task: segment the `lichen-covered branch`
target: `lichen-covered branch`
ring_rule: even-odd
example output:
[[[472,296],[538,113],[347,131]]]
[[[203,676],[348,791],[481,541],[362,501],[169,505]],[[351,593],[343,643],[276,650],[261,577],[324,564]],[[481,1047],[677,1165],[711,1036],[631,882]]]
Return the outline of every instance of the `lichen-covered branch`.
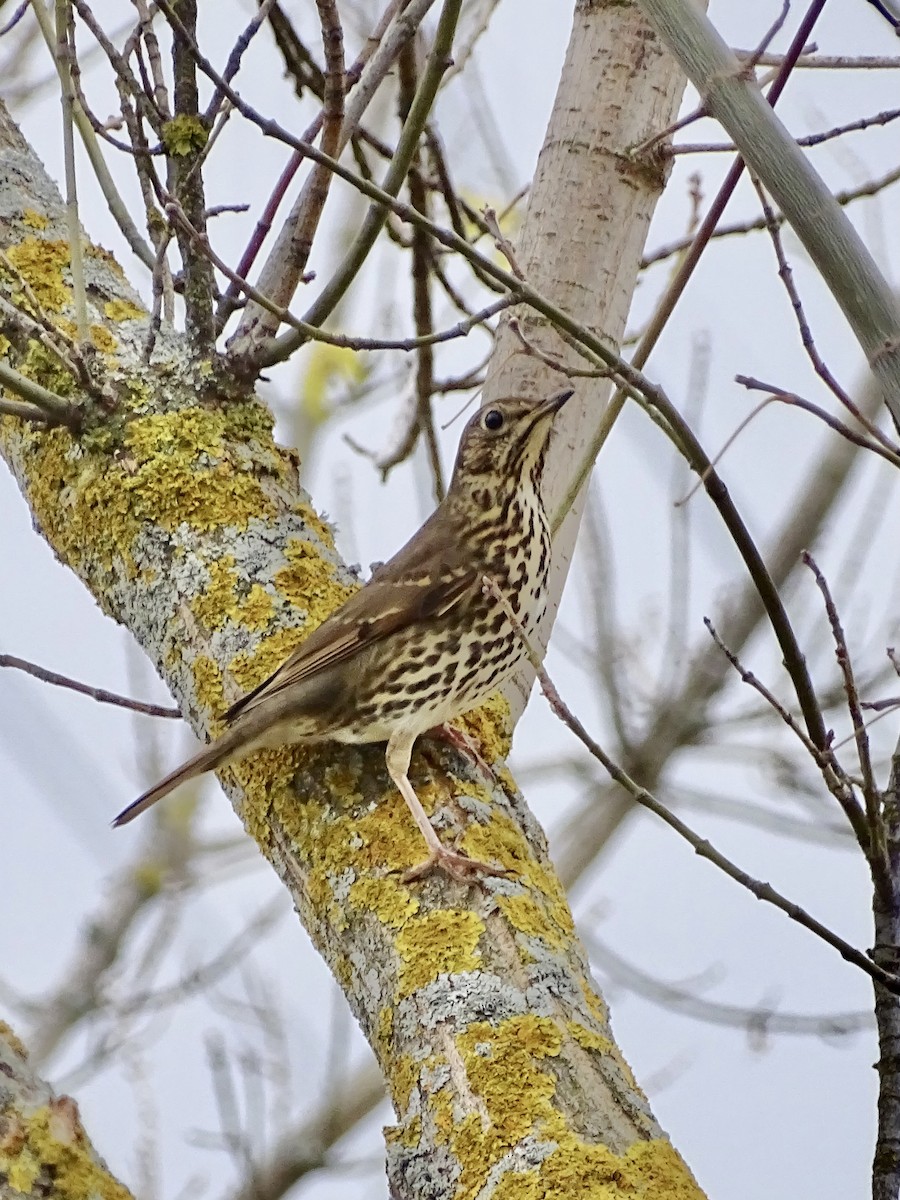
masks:
[[[74,1200],[78,1197],[96,1197],[105,1200],[129,1200],[131,1194],[126,1187],[113,1177],[95,1151],[82,1125],[77,1103],[69,1096],[56,1096],[47,1083],[34,1074],[24,1048],[7,1025],[0,1021],[0,1194],[20,1200]]]
[[[542,834],[505,769],[497,712],[475,715],[473,731],[498,774],[490,785],[459,759],[424,742],[411,767],[417,792],[449,838],[476,857],[497,860],[509,873],[474,889],[441,880],[406,887],[398,875],[420,856],[419,835],[389,782],[380,748],[297,747],[258,753],[223,773],[222,781],[241,820],[284,881],[311,937],[337,976],[385,1075],[397,1114],[388,1152],[391,1187],[398,1197],[474,1197],[488,1186],[558,1197],[590,1193],[696,1198],[697,1185],[663,1134],[616,1047]],[[89,329],[103,381],[103,402],[82,395],[82,432],[40,428],[0,416],[0,448],[44,537],[110,616],[128,626],[166,681],[195,730],[209,734],[230,701],[268,675],[298,641],[348,594],[356,582],[337,557],[330,533],[298,486],[296,457],[274,444],[269,410],[190,339],[162,327],[145,363],[149,318],[108,253],[85,245]],[[0,116],[0,241],[51,319],[68,328],[73,300],[62,203],[53,185],[11,121]],[[20,338],[6,348],[11,367],[56,393],[76,386],[52,355]]]

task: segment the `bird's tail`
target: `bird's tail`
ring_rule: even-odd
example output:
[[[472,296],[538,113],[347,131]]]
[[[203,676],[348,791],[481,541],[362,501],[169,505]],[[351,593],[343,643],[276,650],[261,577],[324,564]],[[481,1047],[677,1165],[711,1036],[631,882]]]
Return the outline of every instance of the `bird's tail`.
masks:
[[[228,731],[145,792],[115,817],[113,827],[119,827],[130,822],[180,785],[188,780],[224,765],[230,760],[251,750],[246,732],[237,728]]]

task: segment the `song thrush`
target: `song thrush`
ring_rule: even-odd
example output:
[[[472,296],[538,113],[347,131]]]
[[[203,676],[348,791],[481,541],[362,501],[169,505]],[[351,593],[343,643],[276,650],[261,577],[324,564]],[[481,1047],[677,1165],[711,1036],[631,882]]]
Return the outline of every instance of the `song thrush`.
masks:
[[[573,392],[567,389],[537,404],[517,397],[498,400],[473,415],[463,432],[452,480],[444,500],[413,538],[373,574],[371,580],[314,630],[268,679],[235,703],[223,716],[228,728],[206,748],[139,797],[115,819],[115,826],[127,823],[186,780],[222,766],[254,750],[298,742],[386,742],[386,765],[428,846],[429,859],[406,875],[413,879],[438,866],[457,878],[497,870],[442,845],[407,776],[416,737],[479,705],[513,674],[526,655],[521,639],[482,581],[488,575],[507,599],[526,632],[532,631],[544,612],[551,540],[540,493],[541,474],[553,419]]]

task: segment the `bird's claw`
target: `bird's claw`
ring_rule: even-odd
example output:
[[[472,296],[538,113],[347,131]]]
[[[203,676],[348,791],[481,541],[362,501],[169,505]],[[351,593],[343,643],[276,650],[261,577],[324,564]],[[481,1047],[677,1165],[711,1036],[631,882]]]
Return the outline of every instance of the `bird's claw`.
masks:
[[[510,873],[503,867],[471,858],[465,854],[442,846],[433,850],[424,862],[406,871],[402,877],[404,883],[418,881],[436,871],[442,871],[458,882],[471,883],[481,881],[479,877],[499,877],[506,876]]]

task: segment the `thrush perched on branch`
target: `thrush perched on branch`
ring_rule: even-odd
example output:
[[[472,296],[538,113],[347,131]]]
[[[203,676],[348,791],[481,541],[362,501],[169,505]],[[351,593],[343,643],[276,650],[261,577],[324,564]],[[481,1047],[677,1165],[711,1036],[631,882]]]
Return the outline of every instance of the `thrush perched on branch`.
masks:
[[[114,820],[117,827],[130,821],[183,782],[261,748],[301,742],[386,743],[386,766],[428,845],[429,859],[405,875],[412,880],[438,866],[459,880],[497,869],[442,845],[407,776],[416,737],[478,706],[512,676],[527,654],[520,636],[483,582],[487,575],[504,595],[527,634],[535,628],[545,609],[551,540],[539,490],[544,460],[553,420],[573,391],[566,390],[538,403],[515,397],[496,401],[472,416],[463,433],[451,482],[443,502],[408,543],[374,573],[370,581],[322,623],[272,675],[223,714],[228,729],[211,744],[138,798]]]

